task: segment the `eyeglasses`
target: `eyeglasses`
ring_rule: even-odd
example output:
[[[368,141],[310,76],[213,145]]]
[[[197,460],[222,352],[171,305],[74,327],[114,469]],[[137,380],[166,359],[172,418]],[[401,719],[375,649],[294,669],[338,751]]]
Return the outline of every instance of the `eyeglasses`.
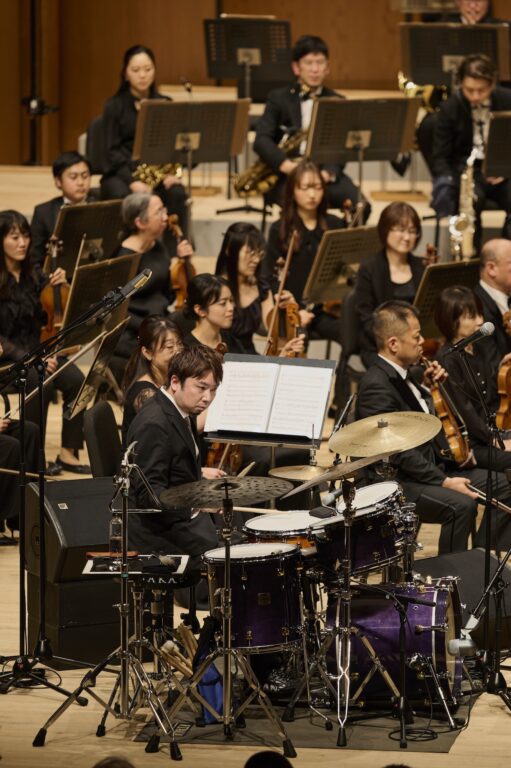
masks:
[[[255,259],[260,260],[263,258],[264,254],[264,250],[247,250],[244,254],[246,258],[251,259]]]
[[[412,237],[417,237],[418,235],[418,230],[414,228],[408,228],[400,226],[390,227],[390,231],[395,232],[401,235],[407,234],[411,236]]]

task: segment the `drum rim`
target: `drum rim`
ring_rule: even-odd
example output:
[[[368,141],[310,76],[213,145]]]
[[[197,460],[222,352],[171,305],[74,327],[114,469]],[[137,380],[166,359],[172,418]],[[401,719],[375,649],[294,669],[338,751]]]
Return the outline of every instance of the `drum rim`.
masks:
[[[363,492],[370,488],[374,488],[381,485],[390,485],[394,486],[394,490],[392,493],[388,494],[381,499],[360,507],[353,507],[358,511],[360,510],[373,508],[384,503],[389,498],[391,498],[400,491],[400,484],[394,480],[386,480],[376,483],[371,483],[370,485],[362,486],[361,488],[355,489],[355,501],[357,492]],[[343,503],[342,496],[338,503]]]
[[[265,520],[264,516],[259,516],[255,518],[252,518],[244,523],[243,528],[244,532],[263,536],[267,536],[273,534],[300,535],[306,536],[311,527],[311,522],[302,528],[282,529],[258,529],[249,525],[252,521],[257,522],[259,518],[264,518],[260,520],[263,524]],[[270,517],[265,518],[270,521],[276,518],[281,518],[281,515],[273,515]],[[310,512],[306,510],[297,510],[310,516]],[[283,512],[282,519],[284,520],[287,513]],[[321,518],[314,518],[320,522]]]
[[[231,546],[231,562],[241,563],[252,562],[262,562],[266,560],[274,560],[278,558],[286,558],[291,557],[295,554],[299,553],[300,549],[298,544],[289,544],[285,542],[279,543],[279,545],[288,548],[283,552],[274,552],[259,556],[233,557],[232,550],[240,546],[246,547],[257,546],[258,542],[247,543]],[[204,552],[202,556],[206,564],[225,563],[225,556],[221,559],[208,559],[208,556],[217,551],[223,551],[225,554],[225,547],[220,547]]]

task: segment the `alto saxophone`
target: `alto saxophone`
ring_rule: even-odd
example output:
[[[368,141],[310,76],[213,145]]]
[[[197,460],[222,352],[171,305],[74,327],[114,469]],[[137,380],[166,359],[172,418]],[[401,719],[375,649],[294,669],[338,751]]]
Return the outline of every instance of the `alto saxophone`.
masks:
[[[135,180],[140,181],[146,184],[152,189],[158,186],[168,174],[174,175],[180,180],[182,176],[182,165],[178,163],[176,164],[155,164],[139,163],[132,175]]]
[[[237,176],[234,182],[234,188],[238,195],[242,197],[246,196],[261,195],[266,193],[275,187],[279,178],[279,172],[274,170],[262,160],[259,160],[246,169],[245,171]],[[289,136],[279,144],[279,148],[288,156],[298,153],[301,143],[307,138],[308,130],[302,129]]]
[[[465,168],[460,178],[459,211],[458,215],[450,217],[449,222],[450,252],[454,261],[472,258],[474,249],[475,219],[475,212],[474,208],[475,198],[474,167],[476,156],[476,151],[474,148],[467,160]]]

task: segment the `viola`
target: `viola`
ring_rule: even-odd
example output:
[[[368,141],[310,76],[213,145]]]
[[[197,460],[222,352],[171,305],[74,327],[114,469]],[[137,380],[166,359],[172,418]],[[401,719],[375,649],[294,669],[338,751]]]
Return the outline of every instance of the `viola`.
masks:
[[[189,257],[178,257],[175,261],[170,270],[170,275],[172,287],[176,294],[176,301],[175,306],[176,310],[182,309],[185,303],[189,283],[196,274],[196,270]],[[177,215],[173,214],[168,217],[168,227],[173,233],[179,243],[185,239],[183,232],[179,225],[179,220]]]
[[[506,430],[511,428],[511,362],[507,362],[500,365],[498,372],[497,380],[499,400],[499,406],[496,415],[496,423],[498,428]]]
[[[57,333],[62,327],[64,312],[67,302],[69,296],[70,288],[68,284],[53,286],[48,282],[41,291],[40,300],[47,317],[46,325],[42,327],[41,331],[40,340],[44,341]],[[50,272],[54,273],[58,267],[58,259],[62,251],[62,241],[59,241],[57,237],[53,235],[48,242],[47,249],[47,254],[50,264]]]
[[[471,451],[466,426],[457,409],[447,392],[445,386],[438,382],[431,385],[430,390],[436,415],[440,419],[443,431],[449,447],[449,450],[453,460],[460,466],[464,464],[470,459]],[[432,363],[427,359],[421,356],[421,364],[428,368]]]

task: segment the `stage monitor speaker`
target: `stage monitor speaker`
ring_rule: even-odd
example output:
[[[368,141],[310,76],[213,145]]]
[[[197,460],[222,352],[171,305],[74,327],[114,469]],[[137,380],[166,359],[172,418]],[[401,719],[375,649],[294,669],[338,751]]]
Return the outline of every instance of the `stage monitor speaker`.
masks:
[[[462,626],[466,624],[468,617],[479,601],[484,591],[484,570],[485,554],[483,549],[474,549],[463,552],[438,556],[433,558],[419,559],[415,560],[414,571],[425,578],[429,576],[435,578],[449,576],[458,577],[458,588],[463,609]],[[505,589],[503,603],[502,628],[502,648],[511,648],[511,596]],[[479,648],[483,648],[483,620],[471,635]],[[495,627],[495,611],[493,598],[490,602],[490,618],[489,629],[491,638]],[[495,572],[499,563],[495,556],[491,554],[490,563],[490,569],[491,577]],[[506,564],[503,575],[504,581],[511,584],[511,567]]]
[[[92,478],[88,479],[55,482],[46,484],[45,492],[46,580],[53,583],[83,579],[82,573],[86,560],[86,551],[107,551],[110,514],[109,507],[114,491],[112,478]],[[39,574],[40,539],[39,534],[39,491],[37,483],[31,483],[27,486],[26,505],[26,569],[35,576]]]

